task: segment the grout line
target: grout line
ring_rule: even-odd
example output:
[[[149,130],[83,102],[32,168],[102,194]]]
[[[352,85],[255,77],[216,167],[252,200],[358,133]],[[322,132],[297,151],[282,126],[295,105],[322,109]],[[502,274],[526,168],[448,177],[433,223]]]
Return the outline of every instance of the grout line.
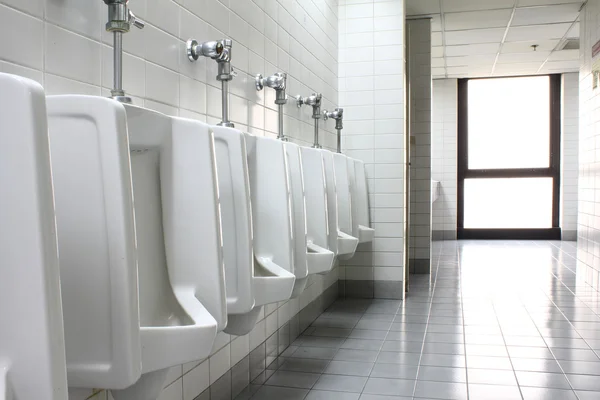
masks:
[[[519,0],[514,0],[514,3],[511,15],[509,20],[498,50],[492,69],[490,76],[493,76],[495,72],[496,67],[499,58],[507,36],[512,24],[516,11],[517,6]]]

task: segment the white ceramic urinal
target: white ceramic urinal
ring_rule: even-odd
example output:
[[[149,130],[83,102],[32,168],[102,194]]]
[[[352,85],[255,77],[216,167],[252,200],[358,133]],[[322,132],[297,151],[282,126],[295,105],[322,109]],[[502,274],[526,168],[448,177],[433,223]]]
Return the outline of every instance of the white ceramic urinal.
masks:
[[[113,391],[114,400],[154,400],[160,393],[169,367],[209,357],[218,329],[223,330],[227,322],[219,207],[213,135],[208,125],[195,121],[170,117],[147,109],[126,105],[133,186],[139,263],[140,317],[142,353],[142,378],[134,386],[122,391]]]
[[[307,265],[309,274],[326,273],[330,271],[333,267],[335,255],[334,251],[328,250],[329,244],[328,240],[329,230],[328,226],[327,187],[323,155],[323,151],[319,149],[301,147],[302,164],[302,168],[304,179],[306,202],[306,218],[308,245]],[[336,229],[334,242],[337,246],[337,229]]]
[[[296,278],[291,297],[296,299],[304,290],[308,282],[308,274],[307,255],[308,249],[306,212],[305,189],[302,167],[302,160],[299,146],[289,142],[284,142],[284,146],[287,158],[287,166],[288,180],[291,193],[292,233],[294,244],[293,250],[294,254],[293,272]]]
[[[352,212],[352,226],[353,236],[358,237],[360,243],[373,242],[375,229],[370,228],[369,205],[368,192],[364,162],[347,157],[348,162],[349,182],[351,196]]]
[[[346,199],[346,203],[349,198],[349,191],[347,185],[339,183],[338,173],[342,177],[347,175],[337,171],[335,167],[335,154],[322,149],[325,171],[327,190],[329,240],[329,248],[340,258],[352,257],[356,250],[358,243],[358,238],[351,235],[351,227],[349,223],[345,225],[340,223],[341,218],[340,213],[349,215],[349,207],[343,208],[340,200]],[[345,220],[347,223],[347,216]]]
[[[223,270],[218,226],[219,221],[212,138],[205,124],[171,118],[151,111],[123,105],[108,99],[88,96],[50,96],[48,100],[53,170],[56,193],[57,221],[61,261],[69,385],[76,387],[118,389],[113,391],[114,399],[155,400],[161,391],[168,367],[204,358],[210,353],[218,325],[226,323],[222,281]]]
[[[0,400],[36,399],[67,400],[66,366],[60,289],[58,256],[44,91],[38,83],[17,76],[0,73],[0,200],[0,322]]]
[[[286,170],[286,157],[282,142],[273,139],[259,138],[245,134],[236,129],[214,126],[217,156],[218,176],[222,213],[228,309],[228,323],[225,332],[235,335],[244,335],[250,332],[255,325],[263,305],[289,299],[293,290],[295,279],[293,272],[293,251],[290,190]]]

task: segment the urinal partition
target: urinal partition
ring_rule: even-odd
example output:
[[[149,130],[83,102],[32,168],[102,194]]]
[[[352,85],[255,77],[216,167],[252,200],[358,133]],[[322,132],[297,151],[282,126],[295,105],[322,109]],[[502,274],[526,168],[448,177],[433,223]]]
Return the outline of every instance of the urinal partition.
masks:
[[[338,153],[332,153],[334,176],[336,188],[336,194],[338,213],[338,230],[339,240],[345,248],[340,248],[338,254],[339,258],[345,260],[351,258],[354,254],[359,241],[358,237],[353,235],[352,224],[352,200],[350,191],[348,167],[347,159],[345,155]]]
[[[251,200],[245,135],[238,130],[216,126],[213,126],[215,145],[223,240],[227,305],[227,314],[247,314],[254,308],[254,261]]]
[[[227,321],[219,208],[213,137],[209,127],[201,122],[171,117],[148,109],[126,105],[131,157],[139,263],[140,306],[142,353],[142,372],[147,373],[208,357],[218,329],[223,329]]]
[[[290,200],[292,216],[292,226],[293,248],[294,259],[293,262],[293,272],[296,278],[291,298],[296,298],[303,292],[306,287],[308,279],[307,248],[308,243],[307,234],[305,187],[302,166],[302,160],[299,146],[290,142],[284,142],[287,160],[287,167],[289,187],[291,192]]]
[[[246,134],[247,149],[254,236],[255,270],[255,307],[286,300],[291,297],[295,279],[293,272],[294,257],[292,223],[291,196],[290,187],[287,175],[287,161],[283,142],[272,138],[258,137]]]
[[[137,381],[141,373],[141,351],[138,294],[137,260],[132,187],[125,107],[114,101],[99,97],[68,95],[47,97],[49,131],[57,223],[68,379],[70,387],[83,387],[124,388]]]
[[[369,212],[368,191],[366,183],[365,168],[364,163],[347,156],[348,168],[348,179],[351,197],[352,215],[352,234],[359,239],[359,243],[363,243],[372,242],[374,235],[374,229],[370,228],[369,217]]]
[[[66,366],[59,277],[59,269],[46,113],[45,96],[42,88],[38,83],[17,76],[0,73],[0,186],[2,190],[0,197],[0,321],[0,398],[67,400]]]
[[[308,246],[307,265],[309,274],[326,273],[330,271],[333,267],[335,255],[334,250],[328,250],[328,222],[329,216],[327,204],[327,186],[323,156],[323,152],[319,149],[301,147],[302,165],[302,170],[304,178],[306,202],[306,219]],[[337,247],[337,232],[334,242]]]

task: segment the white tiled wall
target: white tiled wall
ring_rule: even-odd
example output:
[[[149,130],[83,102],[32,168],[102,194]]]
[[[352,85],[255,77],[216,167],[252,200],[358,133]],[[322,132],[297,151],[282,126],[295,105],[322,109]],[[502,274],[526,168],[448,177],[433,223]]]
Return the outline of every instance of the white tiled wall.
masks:
[[[581,63],[579,76],[580,114],[579,161],[578,224],[578,253],[577,278],[593,286],[596,290],[600,290],[600,198],[598,194],[600,190],[600,170],[598,166],[600,161],[600,112],[597,106],[600,96],[600,89],[593,89],[592,80],[592,47],[600,38],[600,0],[590,0],[584,8],[581,15],[580,58]]]
[[[410,155],[411,166],[410,171],[410,223],[409,232],[410,236],[409,265],[412,272],[425,273],[430,271],[432,210],[431,197],[431,160],[432,100],[431,49],[431,19],[416,19],[406,21],[407,55],[407,60],[409,67],[408,77],[410,84],[410,134],[411,138]]]
[[[338,0],[130,0],[132,12],[149,22],[144,30],[134,29],[124,36],[124,88],[134,99],[134,103],[166,113],[215,123],[221,120],[221,88],[216,79],[216,63],[210,60],[188,61],[185,52],[185,42],[190,36],[202,41],[231,37],[234,41],[232,64],[239,73],[231,85],[231,119],[237,127],[258,135],[276,136],[277,123],[273,90],[256,93],[252,76],[258,73],[269,74],[279,71],[288,72],[289,95],[319,93],[324,95],[323,108],[331,109],[338,105]],[[0,0],[0,71],[22,75],[39,81],[49,94],[86,94],[108,96],[112,83],[112,37],[104,31],[108,8],[99,0]],[[173,369],[161,400],[191,400],[318,296],[338,279],[337,267],[329,276],[315,277],[300,299],[267,306],[256,328],[247,336],[236,338],[221,333],[214,348],[214,356],[197,366],[178,366]],[[310,108],[297,109],[292,100],[286,107],[286,133],[295,143],[312,144],[313,122]],[[329,149],[336,145],[331,122],[323,125],[321,143]],[[70,399],[86,399],[90,391],[72,391]],[[398,110],[387,110],[388,114],[397,114]]]
[[[339,88],[340,106],[345,107],[345,124],[343,146],[345,154],[363,160],[366,164],[369,187],[372,225],[375,230],[375,238],[372,244],[360,245],[356,256],[344,264],[343,277],[346,281],[373,281],[375,298],[387,287],[401,288],[403,279],[404,181],[404,0],[383,1],[379,0],[341,0],[339,8],[339,44],[340,48],[339,71]],[[396,294],[401,295],[403,290],[397,290]]]
[[[569,73],[562,76],[562,128],[561,137],[562,141],[561,152],[562,161],[561,164],[561,207],[560,224],[563,234],[563,240],[576,240],[578,203],[577,202],[578,197],[579,151],[579,73]]]
[[[434,238],[456,239],[457,219],[457,80],[453,79],[433,80],[433,112],[432,135],[432,179],[441,182],[440,194],[438,199],[433,205],[433,226]],[[441,232],[445,232],[447,236],[443,236]]]

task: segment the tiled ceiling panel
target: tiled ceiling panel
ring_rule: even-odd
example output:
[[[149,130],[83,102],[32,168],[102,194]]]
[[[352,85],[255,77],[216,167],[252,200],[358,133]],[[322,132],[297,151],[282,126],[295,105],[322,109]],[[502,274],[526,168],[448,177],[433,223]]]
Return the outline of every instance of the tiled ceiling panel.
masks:
[[[406,14],[410,17],[431,18],[432,26],[432,52],[435,78],[446,77],[466,77],[509,76],[577,71],[579,60],[577,47],[580,30],[578,19],[584,0],[406,0]],[[382,0],[375,4],[386,3]],[[350,3],[356,0],[346,0]]]
[[[517,8],[512,22],[510,26],[518,26],[540,24],[546,24],[566,22],[572,22],[578,18],[580,5],[576,4],[563,4],[565,5],[542,6],[535,7]]]
[[[448,31],[445,33],[446,45],[478,44],[479,43],[499,43],[502,39],[505,32],[505,28],[494,28],[490,29],[479,29],[455,31]]]
[[[512,13],[512,9],[506,9],[502,10],[476,11],[472,12],[450,13],[445,13],[445,31],[457,30],[461,30],[483,28],[506,27],[510,19]]]

